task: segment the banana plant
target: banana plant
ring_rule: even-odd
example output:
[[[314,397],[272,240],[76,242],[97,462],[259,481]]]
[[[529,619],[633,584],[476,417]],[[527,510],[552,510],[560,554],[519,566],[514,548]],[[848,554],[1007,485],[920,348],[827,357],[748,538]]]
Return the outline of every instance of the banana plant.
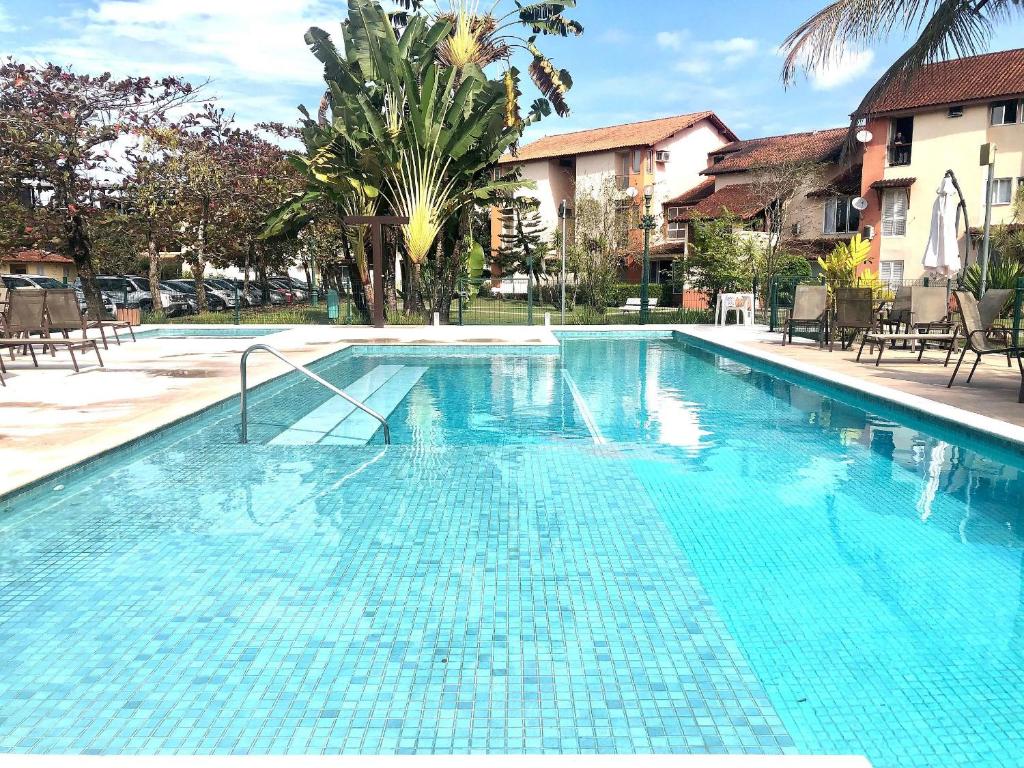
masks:
[[[435,18],[446,21],[451,25],[451,31],[440,52],[442,61],[458,70],[470,65],[485,69],[492,64],[504,61],[507,71],[512,69],[511,61],[516,52],[524,52],[530,57],[529,74],[536,87],[558,115],[564,117],[571,113],[566,97],[574,82],[568,70],[557,68],[552,61],[538,46],[538,39],[543,36],[576,37],[583,35],[584,29],[579,22],[565,16],[566,11],[576,7],[575,1],[524,3],[515,0],[511,3],[495,0],[488,7],[481,7],[480,0],[450,0],[435,12]],[[425,5],[424,0],[397,0],[406,11],[391,15],[392,20],[400,29],[403,23],[412,23],[417,17],[407,11],[420,11]]]

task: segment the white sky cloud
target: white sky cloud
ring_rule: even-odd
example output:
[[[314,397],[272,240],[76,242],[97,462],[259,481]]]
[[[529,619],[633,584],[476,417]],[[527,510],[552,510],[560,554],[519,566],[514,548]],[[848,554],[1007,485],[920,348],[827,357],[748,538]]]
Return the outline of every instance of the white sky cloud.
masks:
[[[836,88],[851,82],[866,73],[874,62],[874,52],[870,50],[856,52],[844,52],[823,65],[816,68],[809,74],[813,89],[822,91]]]
[[[322,0],[119,0],[97,0],[87,9],[69,16],[53,35],[18,53],[33,59],[73,65],[77,71],[96,72],[111,71],[115,74],[180,75],[196,83],[213,79],[212,93],[255,94],[263,104],[276,98],[280,109],[258,119],[295,119],[294,105],[308,93],[319,90],[323,69],[306,47],[302,36],[310,26],[321,26],[335,34],[341,10],[327,6]],[[250,106],[242,101],[223,104],[228,110],[246,114]],[[296,95],[296,85],[308,88]]]
[[[611,44],[623,44],[632,40],[632,36],[624,30],[617,28],[608,28],[598,34],[598,38],[599,42]]]
[[[683,43],[687,36],[685,32],[677,31],[661,31],[656,36],[656,41],[659,47],[675,51],[681,50]]]
[[[761,53],[761,46],[757,39],[735,37],[696,43],[689,46],[690,56],[674,65],[676,71],[694,76],[706,75],[721,69],[735,69]],[[672,50],[682,50],[682,36],[680,36],[680,45]],[[668,48],[667,44],[661,46]]]
[[[3,4],[0,4],[0,33],[13,31],[13,25],[9,14],[4,7]]]

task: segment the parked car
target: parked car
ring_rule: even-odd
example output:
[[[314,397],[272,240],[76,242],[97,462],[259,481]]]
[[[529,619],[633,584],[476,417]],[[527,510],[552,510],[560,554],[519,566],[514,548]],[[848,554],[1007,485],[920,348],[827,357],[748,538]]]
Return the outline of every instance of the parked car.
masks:
[[[98,276],[97,281],[104,293],[112,297],[115,303],[119,307],[127,301],[128,306],[137,306],[145,312],[151,312],[153,308],[153,298],[149,288],[148,280],[133,276]],[[166,315],[173,317],[185,314],[189,311],[188,303],[184,294],[179,292],[161,290],[161,304]]]
[[[5,285],[9,290],[21,288],[31,288],[52,290],[74,288],[80,309],[84,314],[88,308],[86,299],[79,280],[70,285],[53,278],[35,275],[3,275],[2,278]],[[104,295],[106,311],[112,315],[116,314],[116,305]]]
[[[301,302],[307,301],[310,296],[310,291],[308,285],[303,281],[287,276],[278,276],[270,278],[272,283],[280,288],[291,292],[294,301]]]
[[[207,279],[203,281],[208,296],[216,294],[224,303],[226,308],[234,309],[238,302],[234,289],[227,289],[217,286],[211,279]]]
[[[250,281],[247,294],[244,289],[244,281],[240,279],[228,279],[228,282],[238,286],[240,294],[246,293],[251,306],[261,306],[263,303],[262,289],[257,281]],[[288,303],[288,298],[283,292],[278,289],[271,287],[269,299],[271,305],[282,305]]]
[[[198,304],[197,293],[194,281],[181,279],[168,280],[161,283],[161,288],[185,294],[196,307],[196,311],[198,311]],[[209,309],[213,311],[222,311],[227,309],[227,303],[219,296],[213,292],[207,291],[207,304]]]

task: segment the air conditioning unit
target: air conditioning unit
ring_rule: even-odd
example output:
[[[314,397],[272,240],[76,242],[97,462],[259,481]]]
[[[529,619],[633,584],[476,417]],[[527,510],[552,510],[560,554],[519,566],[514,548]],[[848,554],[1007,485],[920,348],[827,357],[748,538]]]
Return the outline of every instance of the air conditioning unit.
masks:
[[[665,150],[658,150],[655,154],[655,158],[657,162],[662,163],[667,163],[670,159],[670,152]]]

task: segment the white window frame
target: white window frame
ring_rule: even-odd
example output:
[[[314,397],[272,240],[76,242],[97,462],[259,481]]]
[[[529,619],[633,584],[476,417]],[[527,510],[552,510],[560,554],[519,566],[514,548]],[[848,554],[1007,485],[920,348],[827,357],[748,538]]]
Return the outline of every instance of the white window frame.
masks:
[[[882,213],[882,237],[905,237],[907,233],[907,227],[909,208],[909,195],[907,189],[902,187],[896,187],[883,190]],[[899,201],[902,201],[902,211],[899,210]]]
[[[684,206],[668,206],[666,210],[666,217],[668,220],[677,219],[681,217],[686,209]]]
[[[836,195],[826,199],[824,204],[822,234],[853,234],[860,231],[860,212],[853,208],[852,202],[855,197],[848,195]],[[844,202],[847,208],[846,229],[841,231],[837,227],[839,202]],[[858,225],[854,230],[850,228],[851,219],[855,216],[857,217]]]
[[[1013,203],[1015,190],[1012,177],[993,178],[993,184],[992,191],[994,192],[992,206],[995,207],[1007,206]],[[987,201],[987,179],[983,182],[981,195],[982,205],[982,212]],[[1006,194],[1001,196],[999,192],[1004,189]]]
[[[901,284],[904,279],[905,269],[905,260],[886,260],[879,263],[879,277],[880,281],[891,286],[898,282]]]
[[[668,241],[686,243],[688,239],[688,223],[684,221],[669,221],[667,225],[666,236]],[[679,234],[681,231],[681,237]]]

